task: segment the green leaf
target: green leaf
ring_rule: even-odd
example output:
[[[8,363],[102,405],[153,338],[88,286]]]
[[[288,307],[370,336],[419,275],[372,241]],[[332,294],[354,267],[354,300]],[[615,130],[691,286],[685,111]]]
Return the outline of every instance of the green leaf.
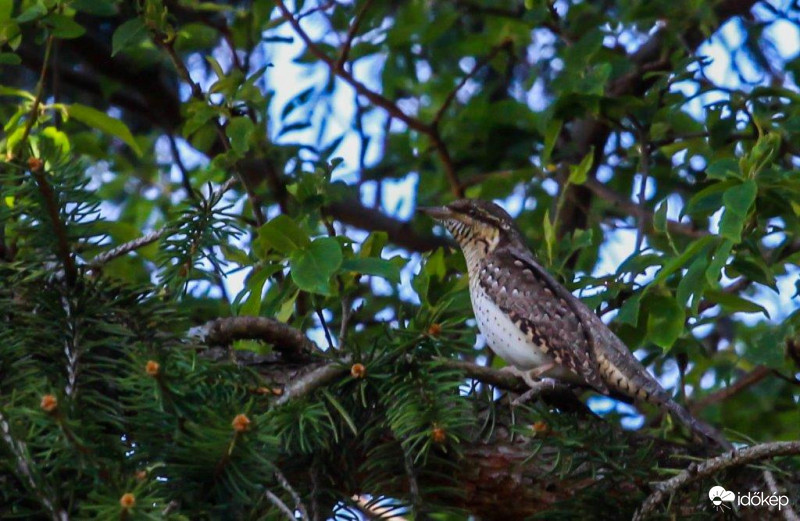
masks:
[[[738,162],[732,158],[728,157],[712,162],[706,169],[706,175],[710,178],[725,180],[732,177],[740,177],[740,174]]]
[[[728,239],[722,241],[716,250],[711,261],[708,266],[705,272],[706,278],[709,284],[714,285],[719,281],[722,274],[722,271],[727,262],[729,256],[733,246],[733,242]]]
[[[679,283],[676,292],[676,300],[680,305],[685,306],[688,304],[690,298],[694,297],[692,303],[692,309],[696,314],[700,299],[706,287],[706,281],[704,277],[708,264],[708,260],[707,256],[698,256],[691,264]]]
[[[568,179],[568,183],[578,185],[585,183],[587,179],[587,175],[593,164],[594,158],[594,147],[592,146],[589,152],[584,157],[580,163],[576,166],[570,165],[570,174]]]
[[[13,11],[14,4],[14,0],[0,0],[0,24],[4,23],[11,19],[11,15]]]
[[[541,156],[541,166],[547,168],[550,161],[550,157],[558,136],[560,134],[563,123],[563,121],[559,119],[551,119],[546,128],[544,138],[544,147]]]
[[[668,277],[684,266],[709,243],[715,240],[715,236],[707,235],[691,243],[679,256],[675,257],[665,264],[657,274],[651,283],[647,287],[646,291],[650,288],[655,287],[662,283]]]
[[[757,186],[755,181],[751,179],[729,189],[723,194],[723,200],[726,210],[730,210],[740,215],[746,215],[755,200],[757,192]]]
[[[69,6],[79,11],[85,12],[97,16],[112,16],[116,14],[118,10],[116,4],[119,3],[115,0],[72,0]]]
[[[379,276],[393,283],[400,284],[400,268],[388,260],[380,258],[371,257],[369,258],[359,258],[347,259],[342,262],[341,271],[348,271],[355,272],[367,275]]]
[[[316,293],[324,295],[331,295],[329,280],[332,275],[340,268],[343,258],[341,247],[336,239],[328,237],[322,237],[314,240],[307,248],[293,252],[290,259],[291,275],[294,282],[300,289],[312,293]]]
[[[5,52],[0,52],[0,65],[19,65],[21,62],[21,58],[17,54]]]
[[[744,225],[750,208],[753,204],[755,200],[757,192],[757,186],[755,181],[751,179],[729,189],[723,195],[723,202],[725,209],[724,213],[720,222],[719,231],[720,235],[736,243],[741,242],[741,232]]]
[[[654,214],[653,221],[653,226],[655,230],[661,233],[667,233],[667,222],[668,204],[668,200],[664,199],[659,205],[656,210]]]
[[[51,27],[53,36],[62,39],[73,39],[81,36],[86,32],[85,28],[76,22],[70,17],[56,13],[52,13],[43,19],[44,22]]]
[[[763,313],[767,319],[771,318],[766,308],[756,303],[734,294],[715,290],[710,290],[706,292],[706,298],[720,305],[726,312]]]
[[[127,48],[138,44],[147,37],[147,28],[142,19],[137,17],[124,22],[114,32],[112,38],[112,50],[111,55],[112,57]]]
[[[113,118],[107,114],[96,109],[80,104],[76,103],[65,107],[69,116],[91,127],[116,137],[120,139],[128,145],[138,156],[142,156],[141,150],[127,126],[122,122]]]
[[[657,295],[649,299],[648,305],[649,311],[647,323],[648,336],[651,341],[665,351],[669,350],[677,339],[682,334],[684,328],[685,316],[684,308],[673,298],[661,295]]]
[[[361,247],[357,255],[362,258],[375,257],[379,257],[383,249],[388,242],[388,233],[383,231],[376,231],[370,233],[368,237],[362,242]]]
[[[240,155],[244,155],[249,150],[249,139],[255,129],[255,125],[250,118],[242,116],[231,119],[226,128],[226,133],[230,139],[231,145],[234,151]]]
[[[555,228],[549,217],[549,208],[545,213],[543,220],[543,227],[546,249],[548,260],[548,264],[552,265],[556,238]]]
[[[631,325],[632,326],[636,326],[638,322],[638,318],[643,292],[639,292],[627,299],[622,306],[616,318],[616,320],[622,323]]]
[[[283,254],[289,254],[297,250],[305,248],[311,243],[307,233],[300,228],[294,220],[287,216],[282,214],[271,220],[260,227],[257,234],[257,238],[254,241],[254,246],[256,253],[260,258],[264,258],[269,250],[273,249]]]

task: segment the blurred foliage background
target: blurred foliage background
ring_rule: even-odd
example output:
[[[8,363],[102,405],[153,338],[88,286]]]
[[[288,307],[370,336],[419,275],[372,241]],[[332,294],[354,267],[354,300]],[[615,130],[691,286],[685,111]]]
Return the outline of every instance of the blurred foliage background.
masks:
[[[668,418],[599,397],[588,401],[601,418],[576,415],[554,396],[511,407],[520,384],[491,369],[502,367],[475,334],[462,258],[430,220],[413,216],[413,207],[442,204],[462,196],[497,200],[509,209],[542,262],[609,322],[623,340],[693,412],[743,444],[800,438],[799,388],[800,132],[800,7],[784,0],[513,1],[340,1],[0,0],[0,394],[0,518],[304,519],[403,516],[410,519],[629,517],[657,482],[702,454]],[[709,514],[706,492],[711,484],[764,488],[759,474],[746,469],[690,485],[664,512],[681,516]],[[795,503],[800,498],[796,457],[774,468]]]

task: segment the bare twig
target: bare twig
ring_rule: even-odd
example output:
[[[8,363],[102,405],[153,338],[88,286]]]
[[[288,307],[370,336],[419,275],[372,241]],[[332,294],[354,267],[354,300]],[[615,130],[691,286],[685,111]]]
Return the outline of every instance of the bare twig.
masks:
[[[783,495],[771,470],[764,470],[763,474],[767,487],[772,495],[779,496]],[[789,504],[782,507],[780,511],[786,521],[800,521],[797,514]]]
[[[208,100],[199,84],[192,80],[191,76],[185,64],[176,52],[172,41],[168,39],[165,35],[155,34],[153,39],[159,47],[165,50],[181,79],[190,86],[192,97],[207,104]],[[241,172],[237,168],[236,173],[242,182],[248,201],[250,202],[256,223],[259,227],[266,222],[258,197],[244,180]],[[231,147],[228,139],[222,124],[215,118],[214,123],[218,136],[219,140],[225,151],[229,151]]]
[[[432,121],[433,127],[438,125],[447,109],[453,101],[458,93],[466,84],[474,76],[484,67],[495,58],[500,51],[511,47],[513,41],[509,38],[506,38],[492,48],[488,54],[476,63],[470,72],[463,77],[453,90],[451,90],[445,100],[437,111]]]
[[[371,102],[387,111],[390,115],[405,123],[409,128],[428,136],[441,160],[453,194],[458,197],[463,197],[463,188],[459,185],[453,162],[446,147],[435,125],[428,124],[404,112],[396,103],[382,95],[370,89],[343,67],[338,65],[338,61],[328,55],[314,42],[300,25],[299,20],[290,13],[283,0],[275,0],[276,4],[283,16],[290,24],[303,41],[311,53],[326,64],[330,69],[332,73],[340,77],[360,94],[367,98]]]
[[[276,466],[273,470],[276,479],[281,486],[293,499],[295,508],[301,515],[301,519],[304,521],[310,521],[308,514],[308,512],[299,495],[290,484],[287,479],[279,469]]]
[[[295,515],[289,508],[279,497],[269,490],[266,490],[265,494],[268,500],[277,508],[281,511],[288,520],[292,521],[296,521]]]
[[[339,57],[333,66],[333,70],[337,71],[344,68],[354,39],[364,16],[366,12],[370,7],[373,0],[365,0],[355,17],[349,29],[342,47],[340,53]]]
[[[772,372],[768,367],[762,365],[755,368],[744,375],[732,385],[714,392],[697,401],[690,406],[690,410],[694,413],[702,410],[710,405],[724,401],[758,383]]]
[[[96,269],[114,259],[148,245],[160,239],[166,231],[166,228],[162,228],[148,233],[136,239],[129,241],[96,256],[87,264],[90,269]]]
[[[600,182],[590,177],[583,185],[596,195],[614,204],[616,208],[643,221],[646,226],[651,226],[654,218],[653,213],[627,198]],[[711,234],[708,230],[695,229],[691,225],[669,220],[667,226],[671,233],[678,233],[689,237],[698,238]]]
[[[780,442],[766,443],[739,450],[733,450],[716,457],[699,462],[692,463],[688,468],[671,478],[655,485],[655,491],[644,502],[634,517],[634,521],[642,520],[654,512],[655,508],[669,496],[688,484],[707,477],[727,468],[744,465],[760,460],[774,457],[800,454],[800,441],[792,441],[790,442]]]

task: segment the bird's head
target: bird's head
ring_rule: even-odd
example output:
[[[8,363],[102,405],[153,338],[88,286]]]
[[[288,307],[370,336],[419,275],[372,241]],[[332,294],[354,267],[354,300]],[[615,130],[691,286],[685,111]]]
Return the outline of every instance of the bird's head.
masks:
[[[468,258],[474,255],[481,256],[490,253],[502,242],[514,242],[519,240],[519,234],[510,215],[495,203],[480,200],[460,199],[446,206],[421,208],[417,210],[425,213],[443,224],[459,244],[462,250]]]

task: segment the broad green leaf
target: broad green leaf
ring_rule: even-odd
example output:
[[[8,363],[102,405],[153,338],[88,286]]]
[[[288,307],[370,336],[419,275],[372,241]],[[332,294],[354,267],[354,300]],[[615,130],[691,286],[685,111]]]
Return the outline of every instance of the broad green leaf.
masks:
[[[586,182],[587,178],[587,175],[593,164],[594,158],[594,148],[593,146],[577,166],[570,166],[570,173],[568,183],[573,184],[580,185]]]
[[[719,234],[735,243],[741,242],[741,232],[744,225],[750,208],[755,200],[757,192],[757,186],[754,180],[751,179],[729,189],[723,194],[723,201],[725,210],[720,222],[719,229]]]
[[[112,37],[112,50],[111,55],[112,57],[127,48],[138,44],[146,38],[148,34],[146,26],[141,18],[137,17],[126,21],[115,30]]]
[[[561,130],[563,123],[563,121],[559,119],[551,119],[548,124],[545,131],[544,142],[544,147],[541,156],[541,161],[542,167],[548,168],[547,167],[550,161],[551,154]]]
[[[0,23],[4,23],[11,19],[11,15],[13,11],[14,4],[14,0],[0,0]]]
[[[347,259],[342,262],[341,271],[347,271],[359,273],[366,275],[378,276],[396,284],[400,283],[400,268],[388,260],[380,258],[371,257],[369,258],[357,258]]]
[[[242,116],[232,118],[226,127],[226,133],[230,140],[231,145],[234,151],[240,155],[244,155],[249,150],[249,139],[255,129],[255,125],[250,118]]]
[[[755,200],[757,192],[757,186],[755,181],[751,179],[729,189],[723,194],[723,200],[726,210],[731,210],[740,215],[746,215]]]
[[[21,64],[21,58],[17,54],[6,52],[0,52],[0,65],[17,65]]]
[[[76,22],[70,17],[56,13],[52,13],[43,19],[44,23],[51,27],[53,36],[62,39],[70,39],[80,37],[86,32],[85,28]]]
[[[739,166],[736,160],[730,157],[728,157],[712,162],[706,169],[706,175],[710,178],[725,180],[732,177],[736,178],[741,176]]]
[[[716,238],[710,235],[696,240],[689,245],[683,253],[672,259],[661,268],[652,282],[648,285],[646,290],[652,287],[655,287],[663,282],[668,277],[683,267],[702,249]]]
[[[370,233],[368,237],[362,242],[361,247],[357,255],[362,258],[375,257],[379,257],[388,240],[388,233],[383,231],[376,231]]]
[[[708,290],[705,295],[708,299],[722,306],[724,310],[728,312],[759,313],[763,313],[767,319],[771,318],[767,310],[761,305],[734,294],[716,290]]]
[[[684,308],[673,298],[662,295],[658,295],[650,298],[648,302],[649,313],[647,323],[648,338],[655,344],[660,347],[665,351],[669,350],[677,339],[682,334],[684,328],[685,316]]]
[[[324,295],[331,295],[329,280],[341,266],[343,258],[341,247],[336,239],[328,237],[322,237],[314,240],[307,248],[293,252],[290,259],[291,275],[294,282],[300,289],[312,293],[316,293]]]
[[[714,253],[713,257],[707,268],[705,273],[707,282],[712,285],[716,284],[720,279],[723,269],[726,264],[734,243],[730,239],[725,239],[720,244]]]
[[[679,283],[676,292],[676,301],[681,305],[685,307],[688,303],[690,298],[694,297],[692,301],[692,310],[696,313],[699,303],[701,295],[702,296],[706,286],[706,282],[704,275],[708,266],[709,262],[706,255],[700,255],[691,264]]]
[[[271,220],[260,227],[254,242],[254,247],[258,256],[264,258],[269,250],[273,249],[283,254],[290,254],[296,250],[305,248],[311,243],[307,233],[300,228],[294,220],[287,216],[282,214]]]
[[[69,116],[91,127],[121,139],[139,156],[143,155],[141,150],[127,126],[122,122],[97,109],[76,103],[65,107]]]
[[[638,292],[626,300],[623,304],[616,318],[617,321],[634,326],[638,323],[638,318],[643,292]]]
[[[35,101],[35,96],[31,93],[24,90],[11,87],[4,86],[0,86],[0,96],[14,96],[24,98],[30,101]]]
[[[117,4],[118,2],[114,0],[72,0],[70,3],[70,7],[83,12],[102,17],[115,15],[118,11]]]

